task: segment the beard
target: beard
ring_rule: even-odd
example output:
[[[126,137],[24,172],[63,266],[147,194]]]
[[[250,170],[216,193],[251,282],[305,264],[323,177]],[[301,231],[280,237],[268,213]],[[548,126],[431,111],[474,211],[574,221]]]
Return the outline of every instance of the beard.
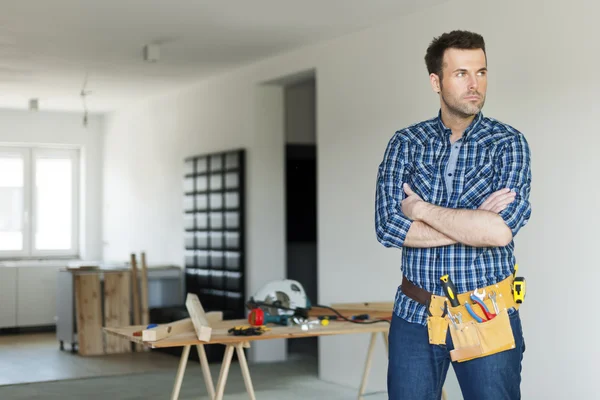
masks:
[[[465,95],[459,95],[455,96],[444,93],[443,88],[441,91],[441,97],[449,112],[463,118],[471,117],[479,113],[485,104],[485,96],[484,96],[477,92],[466,93]],[[464,100],[463,97],[470,96],[475,95],[479,96],[479,101],[472,101]]]

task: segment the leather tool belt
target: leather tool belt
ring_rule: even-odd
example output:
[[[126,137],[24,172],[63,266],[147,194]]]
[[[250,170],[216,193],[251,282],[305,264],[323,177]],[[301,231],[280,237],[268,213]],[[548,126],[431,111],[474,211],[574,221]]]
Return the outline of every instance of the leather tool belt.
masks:
[[[437,296],[417,286],[404,277],[402,282],[401,289],[406,296],[427,307],[428,313],[427,321],[430,344],[439,345],[446,345],[447,330],[449,329],[455,349],[450,352],[452,361],[461,362],[498,353],[515,347],[515,342],[508,314],[508,309],[513,308],[518,309],[519,305],[514,300],[512,289],[514,277],[512,275],[504,280],[495,284],[469,292],[458,294],[459,307],[452,307],[449,300],[444,296]],[[479,301],[484,304],[479,305],[474,294],[480,294]],[[483,310],[484,306],[487,312]]]

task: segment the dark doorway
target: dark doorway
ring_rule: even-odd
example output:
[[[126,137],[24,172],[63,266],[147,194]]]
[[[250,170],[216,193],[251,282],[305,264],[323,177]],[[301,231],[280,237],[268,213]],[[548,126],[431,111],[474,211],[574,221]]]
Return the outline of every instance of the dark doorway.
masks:
[[[317,276],[317,168],[315,79],[311,78],[285,86],[285,107],[286,149],[285,153],[286,179],[285,185],[286,201],[286,232],[287,278],[300,282],[312,304],[318,303]],[[298,353],[318,356],[318,338],[288,340],[288,354]]]

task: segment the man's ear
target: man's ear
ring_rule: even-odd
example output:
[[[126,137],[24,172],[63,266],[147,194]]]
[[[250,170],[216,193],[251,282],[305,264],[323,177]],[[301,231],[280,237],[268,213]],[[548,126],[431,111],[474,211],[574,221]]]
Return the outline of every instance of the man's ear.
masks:
[[[430,76],[430,81],[432,88],[434,92],[439,93],[441,92],[441,84],[440,79],[438,75],[434,73],[431,73]]]

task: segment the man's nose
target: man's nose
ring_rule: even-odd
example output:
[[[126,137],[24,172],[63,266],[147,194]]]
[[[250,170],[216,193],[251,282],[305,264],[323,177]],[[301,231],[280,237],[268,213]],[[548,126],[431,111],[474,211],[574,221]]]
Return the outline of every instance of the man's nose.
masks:
[[[469,90],[472,91],[476,91],[478,88],[478,81],[476,76],[472,75],[471,75],[469,79],[468,86]]]

